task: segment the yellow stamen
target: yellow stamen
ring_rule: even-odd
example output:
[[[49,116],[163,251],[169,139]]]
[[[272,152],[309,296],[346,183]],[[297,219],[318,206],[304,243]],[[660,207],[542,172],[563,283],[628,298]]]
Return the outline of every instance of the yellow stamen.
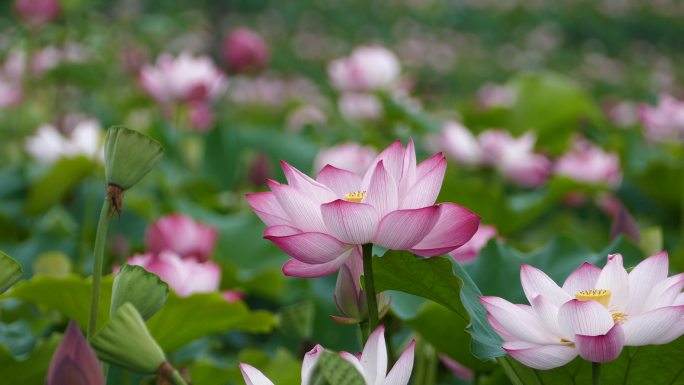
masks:
[[[574,344],[574,342],[567,340],[563,338],[561,338],[560,342],[562,345],[569,346],[573,346]]]
[[[599,290],[590,290],[579,292],[575,294],[575,298],[581,301],[587,301],[591,300],[599,303],[606,307],[608,307],[610,301],[611,295],[611,290],[597,289]]]
[[[358,191],[354,192],[351,192],[344,195],[344,200],[355,203],[360,203],[366,195],[366,191]]]
[[[627,315],[626,313],[618,312],[612,312],[612,316],[614,323],[620,323],[622,324],[627,319]]]

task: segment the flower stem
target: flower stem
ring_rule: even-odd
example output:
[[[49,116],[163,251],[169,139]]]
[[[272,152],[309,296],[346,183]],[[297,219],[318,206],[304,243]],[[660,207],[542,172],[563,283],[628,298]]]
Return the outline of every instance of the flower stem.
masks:
[[[378,312],[377,298],[374,285],[372,261],[372,244],[369,243],[362,246],[363,256],[363,264],[365,289],[368,309],[368,313],[369,335],[377,328],[379,323]]]
[[[187,385],[186,381],[183,378],[177,370],[174,370],[171,375],[170,381],[171,379],[172,384],[177,385]]]
[[[95,241],[94,256],[93,274],[91,294],[91,300],[87,332],[87,338],[90,338],[96,330],[97,322],[99,299],[104,256],[104,251],[109,222],[110,199],[107,197],[103,203],[98,223]]]
[[[592,362],[592,384],[595,385],[600,385],[600,376],[601,364],[597,362]]]

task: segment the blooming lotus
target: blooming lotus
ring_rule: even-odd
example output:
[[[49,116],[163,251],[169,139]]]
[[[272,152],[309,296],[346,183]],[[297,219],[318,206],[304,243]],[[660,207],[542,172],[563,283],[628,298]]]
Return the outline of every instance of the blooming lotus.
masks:
[[[217,230],[211,227],[195,221],[191,218],[182,214],[173,214],[162,217],[150,225],[147,230],[145,237],[146,244],[148,250],[155,254],[160,253],[165,250],[171,251],[182,258],[192,258],[198,261],[207,261],[213,252],[215,247],[218,235]]]
[[[55,127],[49,124],[40,126],[34,136],[28,138],[25,142],[25,148],[28,153],[39,161],[46,164],[51,164],[61,158],[83,156],[101,161],[104,155],[103,148],[103,142],[101,138],[102,129],[99,123],[92,119],[80,119],[74,126],[68,135],[63,134]]]
[[[505,177],[515,183],[525,187],[537,187],[545,182],[551,170],[551,162],[543,155],[533,153],[536,136],[530,132],[518,138],[513,137],[505,130],[488,130],[481,133],[478,138],[482,149],[485,162],[496,166]]]
[[[17,14],[23,21],[30,25],[38,26],[52,21],[58,17],[60,12],[60,0],[15,0],[14,7]]]
[[[218,290],[220,282],[221,269],[216,263],[208,262],[200,263],[193,259],[183,259],[171,251],[164,250],[159,255],[147,254],[138,254],[128,259],[126,263],[141,266],[148,271],[157,275],[171,287],[178,296],[185,297],[195,293],[213,292]]]
[[[641,122],[644,127],[646,137],[651,140],[657,142],[680,141],[684,141],[684,102],[668,95],[661,95],[657,106],[642,105],[639,110],[639,115]]]
[[[320,172],[326,165],[330,165],[342,169],[350,171],[362,176],[377,156],[375,149],[369,146],[363,146],[357,143],[350,142],[344,143],[328,148],[324,148],[319,151],[314,162],[314,168],[316,172]]]
[[[440,148],[444,148],[445,152],[457,162],[461,164],[470,165],[476,165],[482,163],[483,159],[482,149],[476,137],[465,127],[461,123],[451,121],[444,124],[441,134],[432,138],[432,147]]]
[[[95,353],[81,332],[76,322],[71,321],[65,333],[63,338],[53,356],[49,367],[47,377],[45,381],[46,385],[104,385],[105,381],[101,366]]]
[[[321,277],[335,272],[344,263],[361,257],[361,245],[372,243],[388,249],[405,250],[426,257],[441,255],[462,245],[470,239],[479,226],[479,217],[467,209],[452,203],[435,204],[446,169],[446,162],[441,152],[417,165],[414,146],[412,140],[405,149],[398,140],[379,154],[362,177],[352,172],[326,165],[314,180],[285,162],[281,164],[289,184],[268,181],[270,192],[248,194],[247,199],[253,210],[268,226],[263,235],[292,257],[282,268],[286,275],[302,277]]]
[[[504,340],[503,347],[513,358],[530,367],[538,369],[550,369],[566,364],[578,355],[584,359],[594,362],[608,362],[618,357],[624,346],[658,345],[670,342],[684,334],[684,273],[668,277],[668,255],[664,251],[644,260],[628,273],[623,266],[622,256],[618,254],[609,255],[607,263],[602,270],[591,263],[585,263],[569,275],[561,288],[541,270],[525,264],[521,270],[521,283],[526,296],[531,305],[516,305],[497,297],[481,297],[480,301],[485,306],[490,324]]]
[[[484,225],[480,225],[477,231],[469,241],[462,246],[448,254],[455,260],[460,263],[466,263],[475,259],[479,254],[481,250],[492,238],[496,237],[497,230],[494,226]]]
[[[370,335],[359,357],[347,352],[340,352],[340,356],[351,363],[362,376],[366,385],[407,385],[410,378],[413,366],[415,341],[412,341],[396,362],[393,368],[387,374],[387,349],[384,336],[384,327],[380,326]],[[302,368],[302,385],[310,385],[311,375],[324,349],[317,344],[312,350],[305,355]],[[247,385],[274,385],[271,381],[258,370],[246,364],[240,364],[240,368]]]
[[[384,47],[378,46],[361,46],[354,49],[350,56],[332,61],[328,67],[328,74],[335,88],[341,91],[371,91],[390,88],[397,80],[401,70],[399,61],[393,53]]]
[[[311,377],[321,355],[324,351],[324,348],[320,345],[316,345],[315,347],[305,354],[302,365],[301,376],[301,385],[309,385],[311,382]],[[257,369],[245,363],[240,363],[239,366],[246,384],[247,385],[275,385],[266,376]]]
[[[576,140],[572,149],[556,161],[554,172],[558,175],[563,175],[579,182],[583,182],[593,184],[606,184],[612,187],[618,187],[622,177],[619,158],[616,153],[608,153],[596,146],[585,140]]]

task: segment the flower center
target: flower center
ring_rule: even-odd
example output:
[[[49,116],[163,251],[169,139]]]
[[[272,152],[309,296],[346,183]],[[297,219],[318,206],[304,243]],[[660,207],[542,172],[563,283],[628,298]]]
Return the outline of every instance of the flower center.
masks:
[[[357,191],[355,192],[351,192],[344,195],[343,199],[350,202],[359,203],[362,201],[366,194],[366,191]]]
[[[620,312],[611,312],[611,313],[614,323],[623,323],[628,318],[626,313]]]
[[[597,290],[592,290],[582,291],[575,294],[575,299],[582,301],[588,301],[590,300],[595,301],[601,304],[605,307],[608,307],[611,296],[611,290],[599,289]]]

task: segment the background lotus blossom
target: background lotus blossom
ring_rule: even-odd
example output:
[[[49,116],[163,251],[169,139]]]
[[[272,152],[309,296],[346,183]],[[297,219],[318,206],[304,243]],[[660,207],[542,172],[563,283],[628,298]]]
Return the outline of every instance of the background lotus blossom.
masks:
[[[46,380],[45,381],[46,385],[104,385],[105,381],[99,361],[95,353],[83,335],[75,321],[71,321],[51,361]]]
[[[378,119],[382,116],[383,110],[382,104],[379,98],[372,94],[350,92],[346,92],[339,96],[338,105],[340,113],[343,117],[351,121],[373,121]]]
[[[15,0],[14,7],[17,14],[22,20],[31,25],[40,25],[52,21],[58,17],[60,10],[60,0]]]
[[[247,28],[236,28],[224,39],[222,48],[223,50],[223,56],[231,71],[238,73],[256,71],[262,69],[267,63],[269,56],[269,49],[267,44],[262,37],[258,33]]]
[[[146,65],[141,69],[139,81],[145,91],[158,102],[163,104],[177,102],[213,100],[222,95],[228,85],[224,74],[219,71],[208,56],[193,56],[187,52],[183,52],[175,58],[168,54],[161,55],[157,60],[156,65]]]
[[[448,121],[442,128],[441,134],[431,138],[431,147],[438,149],[444,149],[446,154],[460,164],[471,165],[480,165],[483,161],[483,156],[481,147],[476,137],[464,126],[458,122]]]
[[[153,253],[160,253],[164,251],[171,251],[182,258],[187,259],[187,258],[194,259],[201,262],[207,261],[211,256],[215,247],[218,235],[218,231],[210,226],[194,221],[193,219],[183,214],[173,214],[162,217],[150,225],[147,230],[145,237],[145,241],[147,246],[147,250]]]
[[[48,124],[40,126],[37,130],[35,135],[26,139],[25,146],[27,152],[33,157],[43,163],[50,164],[61,158],[66,157],[85,156],[92,159],[102,161],[104,156],[103,152],[102,129],[99,123],[92,119],[78,119],[78,121],[68,134],[64,134],[58,130],[55,126]]]
[[[496,237],[497,229],[493,226],[480,224],[480,225],[477,231],[470,240],[460,247],[449,253],[450,256],[460,263],[466,263],[471,261],[477,257],[482,249],[492,238]]]
[[[156,255],[150,253],[135,255],[127,260],[126,263],[143,267],[148,271],[157,275],[171,287],[178,296],[185,297],[195,293],[213,292],[218,290],[220,282],[221,271],[220,266],[212,262],[199,262],[193,259],[184,259],[177,255],[171,251],[166,250]]]
[[[614,188],[618,186],[622,178],[619,158],[617,154],[607,152],[585,140],[579,139],[574,142],[572,149],[557,160],[554,169],[554,174],[566,176],[576,181],[593,184],[605,184]]]
[[[538,369],[550,369],[564,365],[579,355],[586,360],[596,362],[606,362],[618,357],[624,346],[658,345],[670,342],[684,334],[684,273],[668,277],[668,255],[664,252],[645,259],[629,272],[624,268],[621,254],[609,254],[607,264],[601,269],[589,263],[585,263],[570,274],[561,288],[540,270],[528,265],[523,265],[521,271],[521,282],[527,298],[531,305],[515,305],[499,297],[481,297],[480,301],[485,306],[490,324],[505,341],[503,347],[512,357],[526,365]]]
[[[362,178],[350,171],[327,166],[320,171],[315,181],[285,162],[282,165],[288,184],[269,181],[270,192],[247,194],[247,200],[254,211],[268,226],[263,235],[292,257],[282,268],[286,275],[305,277],[320,277],[333,273],[349,259],[361,258],[360,245],[373,243],[389,249],[404,250],[423,256],[437,256],[453,250],[468,241],[477,230],[480,218],[467,209],[452,203],[435,204],[446,168],[446,161],[440,152],[417,165],[414,146],[412,140],[405,149],[398,140],[377,156]]]
[[[640,106],[639,115],[642,124],[644,128],[646,137],[651,140],[657,142],[666,142],[670,140],[680,141],[684,140],[684,102],[666,94],[659,97],[658,104],[654,107],[644,104]]]
[[[386,48],[379,46],[361,46],[354,49],[349,57],[338,59],[331,62],[328,67],[328,74],[333,85],[340,91],[372,91],[382,89],[387,89],[394,85],[398,78],[401,70],[399,61],[395,55]]]
[[[322,148],[318,153],[314,161],[314,171],[318,173],[327,165],[352,172],[360,176],[364,174],[377,155],[377,151],[373,148],[369,146],[363,146],[357,143],[351,142],[339,144],[328,148]]]
[[[301,374],[301,385],[309,385],[311,382],[311,377],[320,357],[324,350],[324,349],[321,345],[317,345],[306,353],[303,360]],[[243,377],[247,385],[275,385],[266,376],[257,369],[245,363],[240,363],[239,366]]]

